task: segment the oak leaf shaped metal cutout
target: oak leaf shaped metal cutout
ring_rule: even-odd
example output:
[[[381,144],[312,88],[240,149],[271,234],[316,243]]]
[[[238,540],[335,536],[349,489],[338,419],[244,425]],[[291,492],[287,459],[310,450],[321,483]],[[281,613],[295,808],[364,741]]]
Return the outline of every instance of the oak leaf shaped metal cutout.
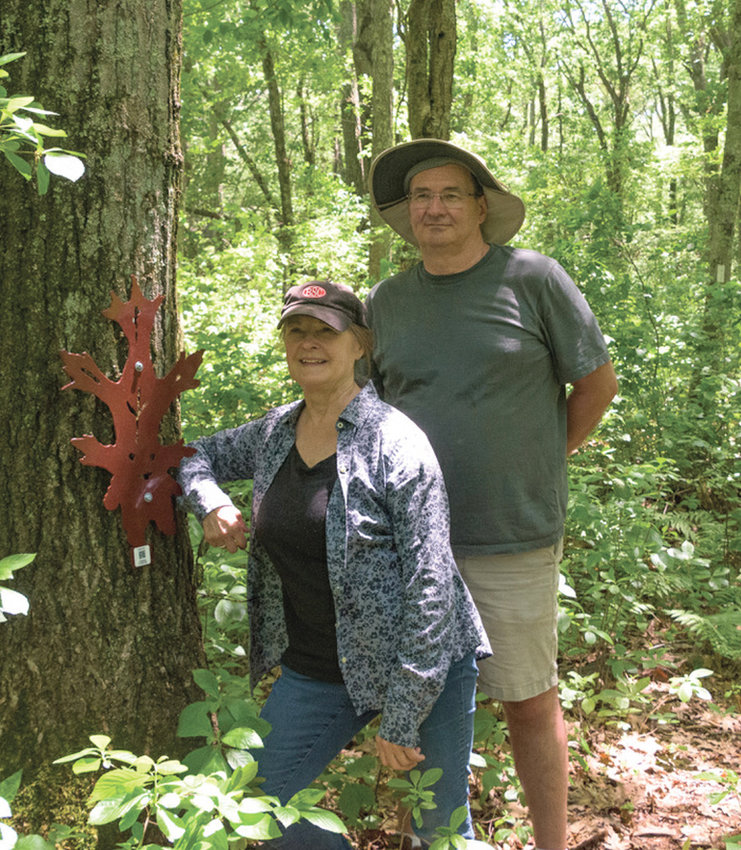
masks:
[[[181,493],[180,486],[169,473],[185,457],[194,454],[195,450],[185,446],[182,439],[173,444],[163,445],[158,437],[162,420],[173,401],[184,391],[198,386],[200,381],[194,377],[203,357],[203,350],[186,357],[183,351],[169,373],[162,378],[156,377],[150,354],[150,341],[156,313],[164,299],[163,294],[151,300],[144,297],[133,275],[130,301],[124,302],[113,292],[111,307],[103,311],[103,316],[120,324],[129,344],[128,357],[119,380],[114,381],[105,376],[88,353],[78,354],[60,351],[65,371],[72,380],[62,388],[89,392],[103,401],[111,411],[115,432],[115,443],[105,446],[90,434],[70,440],[83,454],[81,464],[105,468],[113,476],[102,503],[109,511],[121,507],[123,525],[130,545],[135,548],[145,546],[147,525],[153,521],[161,532],[172,536],[176,529],[174,498]]]

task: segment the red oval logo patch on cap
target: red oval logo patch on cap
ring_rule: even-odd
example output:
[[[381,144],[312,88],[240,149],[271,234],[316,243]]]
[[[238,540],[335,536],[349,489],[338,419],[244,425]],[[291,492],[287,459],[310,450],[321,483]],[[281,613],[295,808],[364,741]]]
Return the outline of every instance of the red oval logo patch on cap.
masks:
[[[310,285],[302,290],[302,296],[308,298],[319,298],[323,297],[327,294],[325,289],[320,286],[316,285]]]

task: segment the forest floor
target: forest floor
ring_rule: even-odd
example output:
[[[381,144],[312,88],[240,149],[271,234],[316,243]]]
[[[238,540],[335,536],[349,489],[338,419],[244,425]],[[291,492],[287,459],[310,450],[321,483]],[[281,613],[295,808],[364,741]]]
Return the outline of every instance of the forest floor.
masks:
[[[580,741],[579,755],[571,759],[568,806],[570,850],[728,850],[741,846],[741,699],[737,681],[732,683],[728,699],[708,703],[695,698],[684,704],[667,698],[668,686],[653,682],[655,704],[671,708],[663,715],[672,722],[657,723],[655,710],[648,715],[631,716],[629,729],[567,721],[571,739]],[[519,850],[533,847],[514,833],[495,841],[494,836],[508,810],[513,822],[526,822],[527,811],[515,805],[504,807],[493,791],[488,800],[474,808],[474,820],[487,837],[490,846],[499,850]],[[353,835],[358,850],[383,850],[410,847],[407,840],[401,845],[389,821],[388,831]],[[700,774],[710,772],[724,778],[720,783],[700,778]],[[712,797],[728,791],[723,800],[713,803]],[[728,840],[737,835],[738,846]]]

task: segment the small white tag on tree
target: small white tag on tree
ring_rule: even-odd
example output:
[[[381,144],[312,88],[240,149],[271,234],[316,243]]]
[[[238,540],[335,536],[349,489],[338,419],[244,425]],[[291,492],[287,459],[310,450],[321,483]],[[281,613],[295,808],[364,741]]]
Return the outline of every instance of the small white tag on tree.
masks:
[[[132,551],[133,553],[133,562],[135,567],[141,567],[151,564],[151,549],[149,545],[142,545],[144,546],[134,547]]]

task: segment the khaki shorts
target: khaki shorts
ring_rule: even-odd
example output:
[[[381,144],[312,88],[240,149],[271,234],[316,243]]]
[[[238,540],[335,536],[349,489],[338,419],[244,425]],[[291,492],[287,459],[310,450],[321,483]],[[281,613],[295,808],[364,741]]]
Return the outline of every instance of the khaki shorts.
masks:
[[[501,701],[518,702],[539,695],[557,685],[557,656],[558,642],[557,629],[559,565],[562,554],[562,541],[552,546],[527,552],[456,558],[459,570],[475,601],[491,643],[494,655],[479,662],[478,689],[490,697]]]

